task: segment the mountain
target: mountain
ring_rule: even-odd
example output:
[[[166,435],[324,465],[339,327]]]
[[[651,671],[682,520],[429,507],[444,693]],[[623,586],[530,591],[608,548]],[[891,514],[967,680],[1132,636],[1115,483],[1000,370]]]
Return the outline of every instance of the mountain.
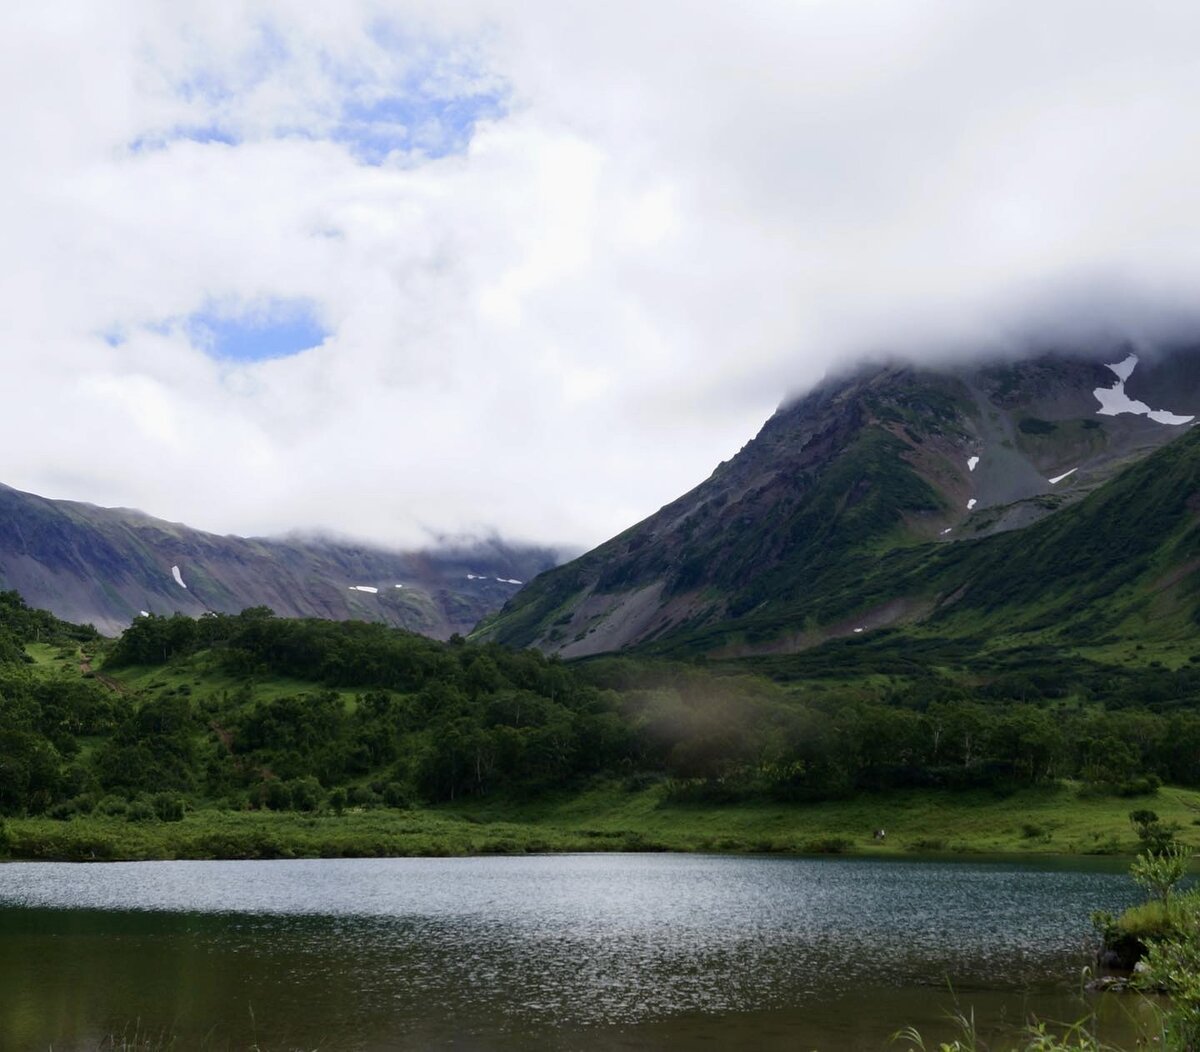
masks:
[[[950,609],[997,609],[984,593],[1030,608],[1062,580],[1067,567],[1079,572],[1077,597],[1091,594],[1119,568],[1125,585],[1130,567],[1180,575],[1171,588],[1192,577],[1180,532],[1192,529],[1187,494],[1193,491],[1196,443],[1191,427],[1200,411],[1200,347],[1180,346],[1053,349],[1025,357],[930,369],[899,363],[872,364],[833,378],[776,413],[752,441],[696,488],[604,545],[537,578],[477,629],[477,637],[579,657],[634,646],[670,653],[743,654],[800,650],[827,639],[906,624],[944,622]],[[1145,546],[1182,544],[1176,556]],[[1169,474],[1176,489],[1153,484]]]
[[[254,539],[215,535],[125,509],[108,509],[82,503],[47,499],[0,485],[0,588],[19,591],[28,604],[115,635],[141,613],[200,615],[207,611],[234,612],[253,606],[266,605],[281,615],[377,621],[440,638],[468,631],[480,618],[501,606],[525,581],[557,563],[557,553],[549,549],[510,545],[498,540],[428,551],[404,552],[327,539]]]

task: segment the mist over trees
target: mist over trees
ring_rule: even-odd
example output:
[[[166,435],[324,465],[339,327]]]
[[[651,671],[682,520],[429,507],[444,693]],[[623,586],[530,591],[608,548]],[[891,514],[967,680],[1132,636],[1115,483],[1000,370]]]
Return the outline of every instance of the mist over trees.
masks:
[[[1142,678],[1142,697],[1117,678],[1104,691],[1054,668],[953,679],[934,675],[877,689],[805,676],[773,678],[739,669],[613,658],[572,666],[538,653],[427,638],[374,624],[281,619],[262,608],[198,619],[141,617],[112,647],[101,675],[39,669],[24,654],[27,643],[51,644],[66,653],[99,645],[95,634],[26,607],[14,593],[3,593],[0,607],[0,813],[62,816],[97,810],[147,819],[182,814],[183,805],[308,811],[354,807],[405,807],[475,798],[524,799],[614,779],[634,790],[658,782],[675,802],[813,801],[904,787],[1005,790],[1075,778],[1091,793],[1133,795],[1154,791],[1160,781],[1200,786],[1200,716],[1189,703],[1200,687],[1200,669],[1154,670]],[[139,695],[115,690],[113,676],[148,668],[162,670]]]

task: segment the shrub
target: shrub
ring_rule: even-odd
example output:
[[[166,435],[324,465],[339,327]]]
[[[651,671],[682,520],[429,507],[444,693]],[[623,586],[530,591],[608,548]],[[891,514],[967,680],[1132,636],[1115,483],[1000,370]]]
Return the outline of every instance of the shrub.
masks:
[[[381,799],[380,794],[366,786],[354,786],[349,792],[349,800],[350,804],[356,806],[369,807],[378,805]]]
[[[290,787],[286,784],[277,780],[273,780],[266,783],[261,792],[260,798],[267,808],[277,811],[287,810],[292,807],[292,792]]]
[[[410,809],[413,801],[408,788],[401,783],[391,782],[384,787],[383,794],[384,803],[391,808]]]
[[[177,795],[166,793],[160,793],[155,795],[152,801],[153,810],[158,819],[165,822],[172,822],[181,821],[184,817],[185,807],[184,800]]]
[[[1147,775],[1132,777],[1120,783],[1116,786],[1117,795],[1124,797],[1130,797],[1156,794],[1161,787],[1162,783],[1161,779],[1155,774],[1147,774]]]
[[[1057,425],[1053,423],[1036,418],[1028,417],[1019,421],[1018,426],[1021,431],[1026,434],[1037,435],[1043,435],[1052,433],[1057,430]]]
[[[140,798],[130,803],[126,812],[126,820],[132,822],[143,822],[155,820],[156,816],[154,808],[150,801]]]
[[[97,812],[102,815],[119,817],[126,815],[128,808],[128,804],[126,800],[118,796],[109,795],[100,800],[96,807]]]
[[[310,812],[316,811],[319,807],[323,796],[321,785],[316,778],[310,776],[296,779],[289,783],[292,809],[299,811]]]
[[[1130,873],[1136,883],[1147,889],[1149,893],[1162,901],[1164,908],[1169,912],[1172,893],[1186,874],[1191,857],[1190,849],[1180,844],[1171,844],[1158,853],[1148,851],[1138,856],[1131,865]]]
[[[1173,844],[1178,825],[1163,823],[1154,811],[1147,809],[1139,809],[1129,813],[1130,821],[1141,843],[1142,850],[1148,853],[1155,854],[1163,852]]]

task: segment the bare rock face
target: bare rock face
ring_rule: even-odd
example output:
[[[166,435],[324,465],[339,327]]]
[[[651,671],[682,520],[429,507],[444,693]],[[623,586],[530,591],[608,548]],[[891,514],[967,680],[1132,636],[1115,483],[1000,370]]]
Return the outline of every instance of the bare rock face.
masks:
[[[393,551],[338,541],[252,539],[211,534],[135,512],[46,499],[0,485],[0,589],[16,589],[29,604],[76,623],[90,623],[103,632],[117,634],[142,612],[199,615],[206,611],[235,612],[251,606],[268,606],[280,615],[378,621],[441,638],[468,631],[482,617],[502,606],[525,582],[559,561],[551,549],[513,546],[494,540],[476,545],[417,552]]]
[[[984,362],[933,370],[896,363],[874,364],[828,380],[798,401],[783,405],[743,449],[690,492],[581,558],[546,573],[478,627],[475,636],[577,657],[688,637],[690,651],[722,655],[809,646],[827,638],[927,617],[936,605],[914,593],[869,595],[855,585],[885,562],[922,545],[945,546],[1028,528],[1081,500],[1118,474],[1187,432],[1200,414],[1200,350],[1190,345],[1141,349],[1112,344],[1032,354],[1024,359]]]

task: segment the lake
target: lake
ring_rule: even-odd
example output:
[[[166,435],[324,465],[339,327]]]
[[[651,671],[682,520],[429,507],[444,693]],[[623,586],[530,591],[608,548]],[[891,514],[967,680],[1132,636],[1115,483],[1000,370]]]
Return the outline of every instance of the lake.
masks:
[[[7,1049],[95,1049],[112,1036],[173,1037],[176,1049],[359,1049],[880,1049],[900,1026],[916,1024],[930,1036],[947,1034],[945,1016],[957,999],[993,1030],[1027,1017],[1076,1018],[1099,1005],[1109,1035],[1125,1035],[1130,1001],[1113,995],[1084,1001],[1077,988],[1094,942],[1088,916],[1097,907],[1117,911],[1141,897],[1119,862],[953,862],[634,854],[468,858],[70,864],[17,863],[0,866],[0,1047]]]

